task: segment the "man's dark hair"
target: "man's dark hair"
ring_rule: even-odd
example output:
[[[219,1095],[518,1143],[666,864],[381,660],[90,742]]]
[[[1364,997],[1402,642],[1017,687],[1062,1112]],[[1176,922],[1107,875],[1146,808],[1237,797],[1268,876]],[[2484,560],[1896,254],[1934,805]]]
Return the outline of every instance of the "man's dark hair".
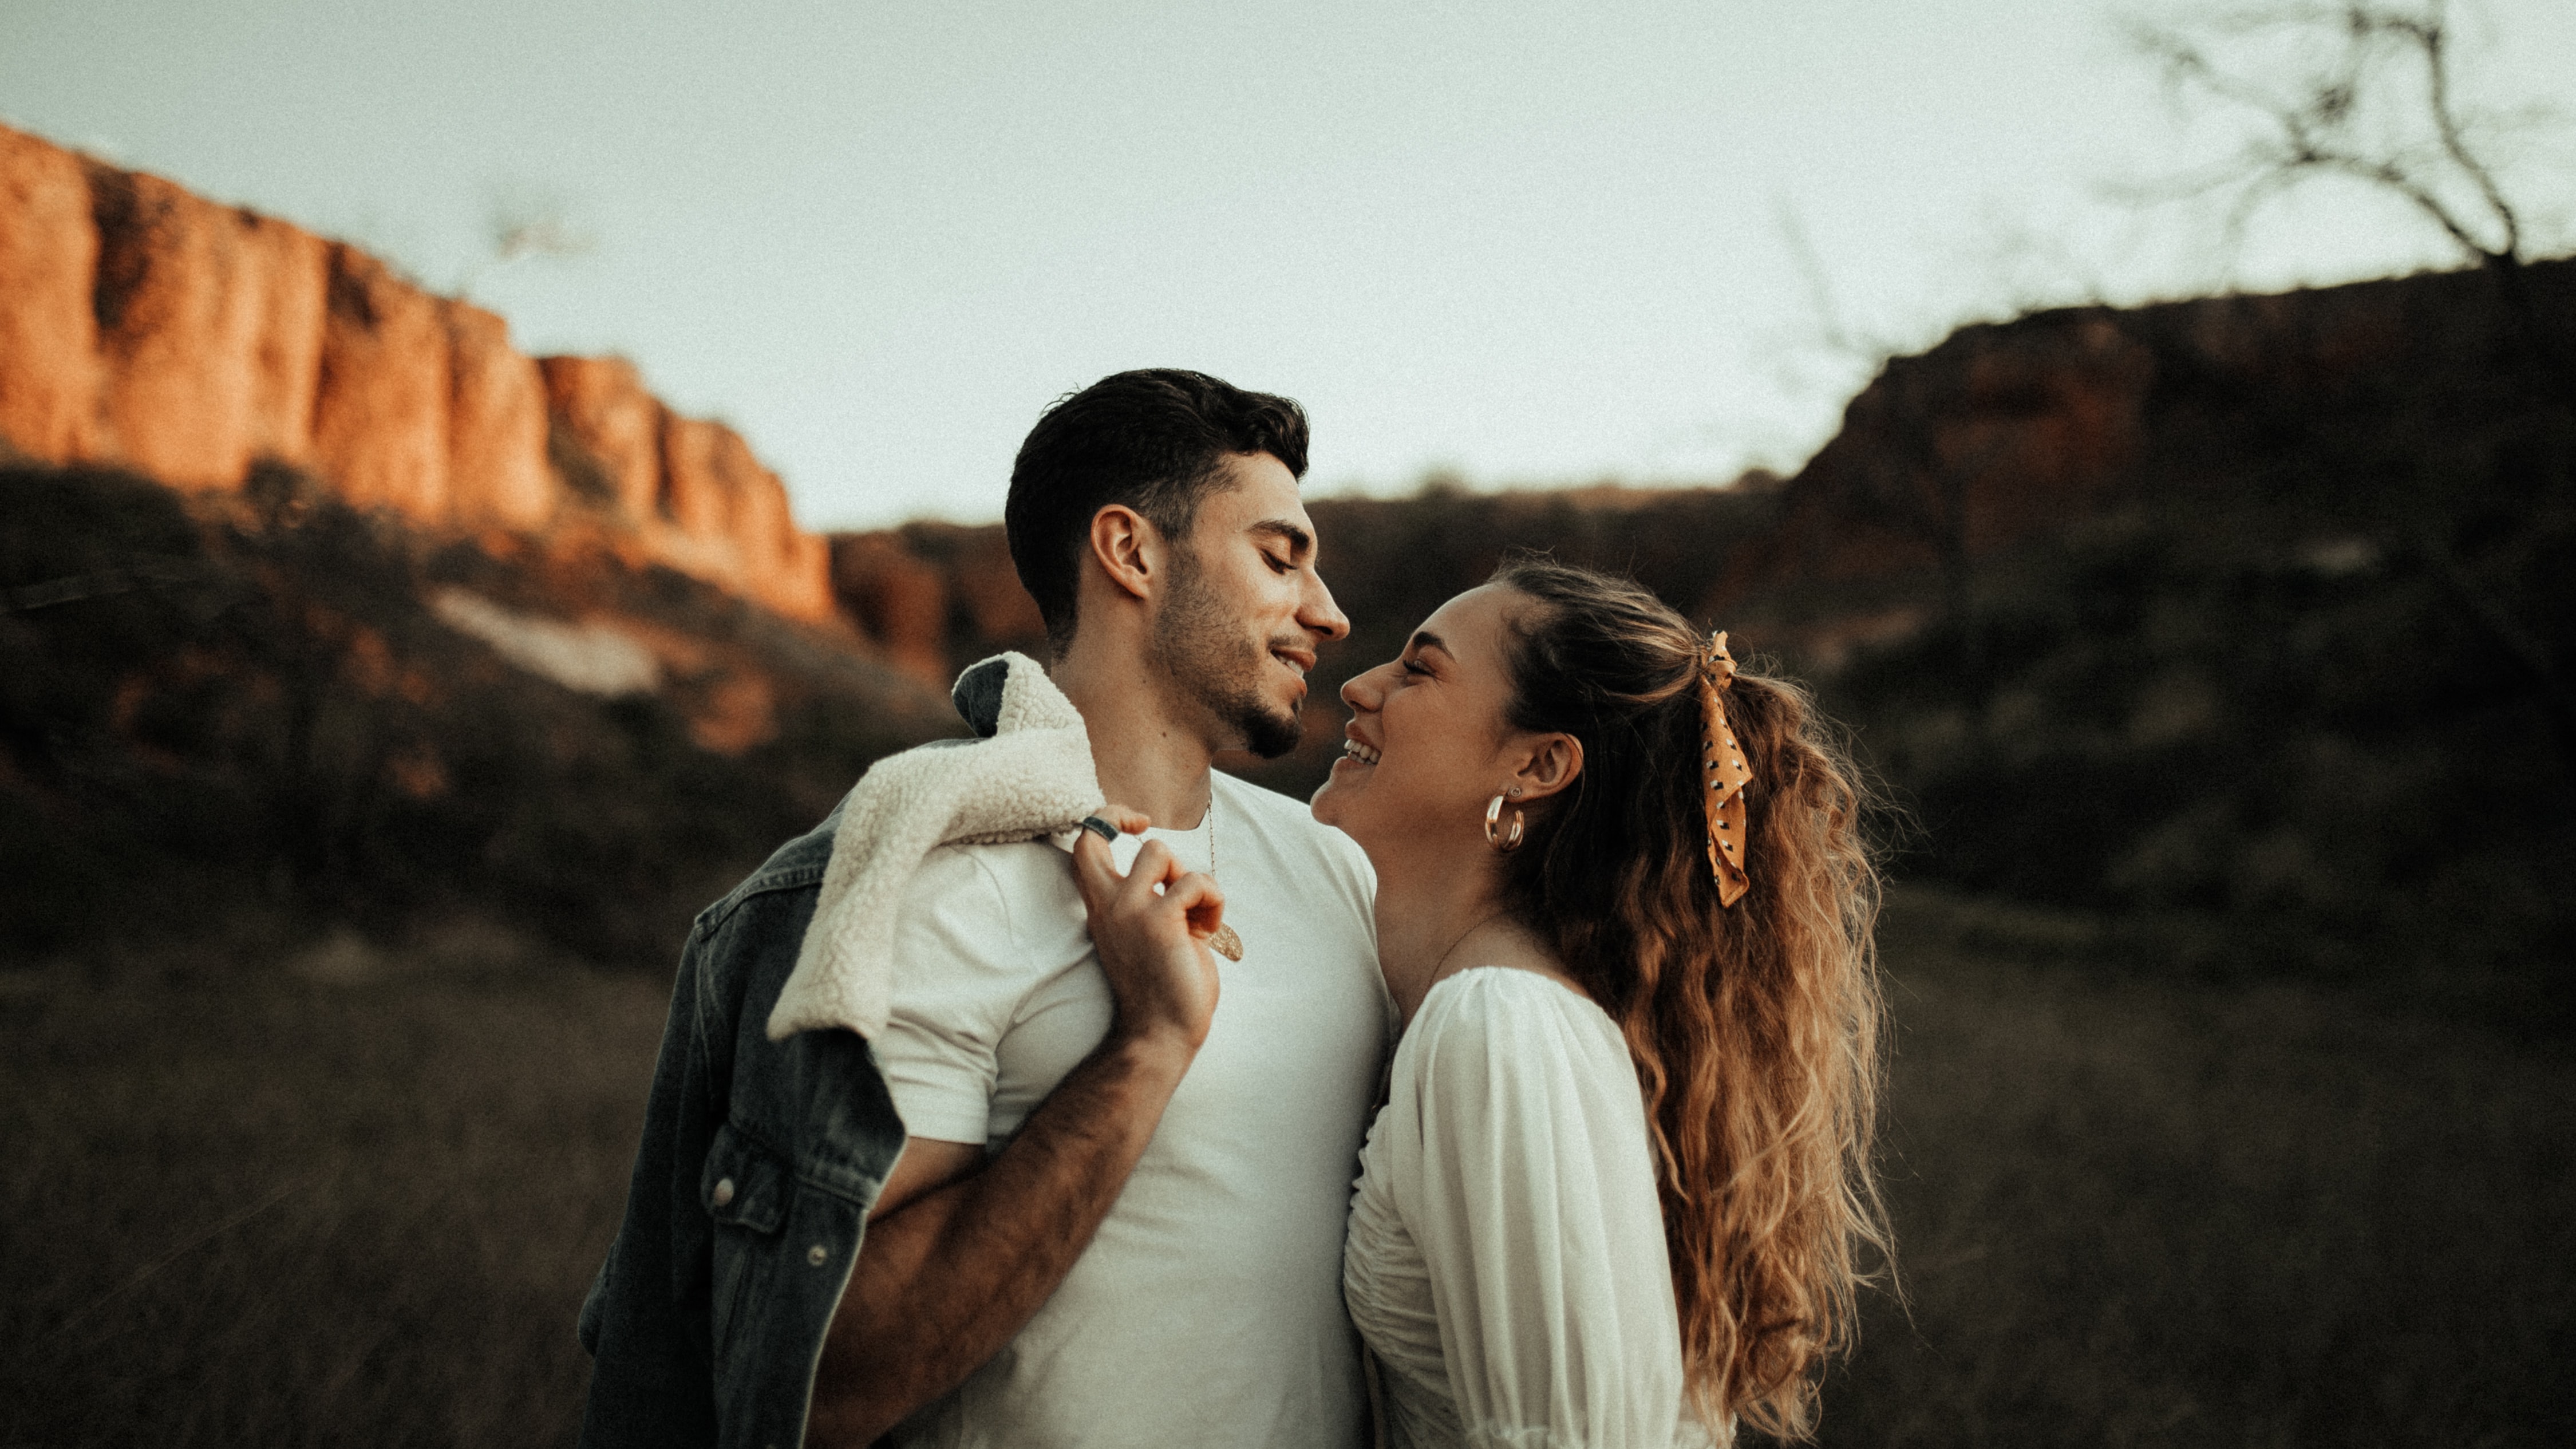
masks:
[[[1200,502],[1221,479],[1228,455],[1268,453],[1301,479],[1307,468],[1308,426],[1301,405],[1285,397],[1247,391],[1202,373],[1176,369],[1142,369],[1115,374],[1050,405],[1027,437],[1015,460],[1005,514],[1006,538],[1019,578],[1038,606],[1052,651],[1061,655],[1075,634],[1077,583],[1092,520],[1101,508],[1115,504],[1133,508],[1171,540],[1186,540]]]

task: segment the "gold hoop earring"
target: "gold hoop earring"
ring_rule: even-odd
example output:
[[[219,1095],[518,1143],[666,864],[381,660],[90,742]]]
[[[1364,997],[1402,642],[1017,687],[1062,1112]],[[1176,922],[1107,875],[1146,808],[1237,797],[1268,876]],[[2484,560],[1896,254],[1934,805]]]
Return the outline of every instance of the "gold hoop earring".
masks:
[[[1489,845],[1498,852],[1507,853],[1517,849],[1523,841],[1524,813],[1514,809],[1507,832],[1501,823],[1501,816],[1506,796],[1498,793],[1490,802],[1485,816],[1484,829]]]

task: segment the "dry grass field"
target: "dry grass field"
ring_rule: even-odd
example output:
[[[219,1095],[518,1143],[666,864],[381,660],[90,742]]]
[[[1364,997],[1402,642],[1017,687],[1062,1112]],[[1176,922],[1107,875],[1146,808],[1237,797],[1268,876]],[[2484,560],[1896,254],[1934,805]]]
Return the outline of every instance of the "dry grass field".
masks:
[[[1895,913],[1888,952],[1898,1021],[1888,1163],[1910,1305],[1873,1307],[1859,1355],[1829,1382],[1824,1442],[1836,1445],[2561,1443],[2576,1425],[2576,1055],[2474,1026],[2418,1022],[2364,1001],[2284,986],[2186,988],[2112,971],[2086,922],[1914,897]],[[573,1437],[586,1370],[570,1322],[614,1223],[664,1001],[659,980],[550,965],[470,942],[387,960],[343,943],[257,976],[136,964],[112,974],[63,968],[0,978],[0,1434],[8,1445],[549,1444]]]
[[[2105,967],[2106,932],[2085,919],[1913,896],[1892,911],[1886,945],[1896,1023],[1886,1158],[1910,1313],[1874,1304],[1857,1357],[1828,1383],[1827,1444],[2100,1445],[2561,1444],[2576,1440],[2576,1057],[2563,1041],[2518,1042],[2497,1028],[2398,1013],[2390,1002],[2279,984],[2186,987]]]
[[[0,1438],[13,1445],[509,1445],[570,1443],[588,1367],[570,1327],[582,1293],[613,1232],[665,1003],[657,982],[539,966],[502,977],[456,961],[369,963],[360,952],[326,950],[278,979],[100,983],[36,976],[12,978],[0,1014],[0,1106],[11,1151],[0,1162],[0,1198],[11,1221],[0,1279]]]

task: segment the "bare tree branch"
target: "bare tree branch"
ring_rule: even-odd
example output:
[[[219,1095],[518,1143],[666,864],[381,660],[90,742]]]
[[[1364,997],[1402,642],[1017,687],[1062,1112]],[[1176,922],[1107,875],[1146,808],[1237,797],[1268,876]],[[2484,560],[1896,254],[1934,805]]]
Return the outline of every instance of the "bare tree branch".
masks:
[[[489,251],[465,270],[455,288],[465,294],[489,274],[529,259],[566,260],[588,255],[598,246],[595,233],[570,219],[568,208],[559,196],[523,186],[509,186],[497,190],[484,222]]]
[[[2521,251],[2521,229],[2518,216],[2501,189],[2490,167],[2465,144],[2461,121],[2450,99],[2450,81],[2445,30],[2438,24],[2428,29],[2420,28],[2415,33],[2426,68],[2431,112],[2445,152],[2462,173],[2469,177],[2501,224],[2505,236],[2497,254],[2518,259]],[[2435,4],[2435,14],[2442,13],[2440,3]]]
[[[1784,196],[1774,199],[1775,224],[1784,247],[1796,267],[1817,323],[1819,339],[1831,350],[1846,357],[1883,359],[1898,350],[1879,339],[1858,337],[1846,323],[1813,240],[1793,204]]]
[[[2186,27],[2133,22],[2127,26],[2130,45],[2159,69],[2178,98],[2205,97],[2258,122],[2268,134],[2249,140],[2235,157],[2184,188],[2191,194],[2241,188],[2228,232],[2236,238],[2258,209],[2304,175],[2337,174],[2382,189],[2426,217],[2466,254],[2485,265],[2519,265],[2523,246],[2522,222],[2491,167],[2467,140],[2471,123],[2455,101],[2448,16],[2445,0],[2422,0],[2410,9],[2364,0],[2331,5],[2259,5],[2227,10]],[[2284,91],[2224,62],[2210,41],[2246,43],[2267,33],[2334,39],[2331,58],[2296,75]],[[2430,148],[2374,142],[2362,132],[2372,99],[2395,85],[2387,68],[2402,64],[2421,73],[2425,93],[2421,125],[2432,132]],[[2465,205],[2450,199],[2462,186],[2475,198]]]

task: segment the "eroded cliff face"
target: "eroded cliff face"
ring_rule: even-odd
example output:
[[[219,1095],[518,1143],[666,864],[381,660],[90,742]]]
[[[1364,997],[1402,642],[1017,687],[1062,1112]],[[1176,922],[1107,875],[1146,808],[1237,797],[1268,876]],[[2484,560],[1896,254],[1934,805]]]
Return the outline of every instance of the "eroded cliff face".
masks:
[[[2227,295],[2129,308],[2073,307],[1963,328],[1924,354],[1894,359],[1847,407],[1841,431],[1786,485],[1779,526],[1736,547],[1722,587],[1705,602],[1715,612],[1794,583],[1865,580],[1936,562],[1954,567],[1991,550],[2047,535],[2130,497],[2187,493],[2232,476],[2223,464],[2296,419],[2406,405],[2480,386],[2539,386],[2515,351],[2515,325],[2485,274],[2452,271],[2266,295]],[[2524,273],[2537,327],[2576,336],[2576,260],[2533,263]]]
[[[25,134],[0,127],[0,445],[44,463],[116,463],[185,490],[233,490],[261,458],[310,470],[349,500],[440,529],[539,536],[677,568],[795,618],[820,621],[835,614],[828,544],[794,525],[783,485],[728,427],[671,413],[621,359],[527,358],[512,347],[504,320],[468,303],[427,293],[367,254],[262,215],[206,201],[161,178],[106,166]]]
[[[944,691],[964,664],[1008,648],[1044,657],[1044,625],[1034,601],[1020,585],[1001,526],[917,522],[895,529],[830,535],[832,581],[845,617],[885,652],[888,660],[922,683]]]

